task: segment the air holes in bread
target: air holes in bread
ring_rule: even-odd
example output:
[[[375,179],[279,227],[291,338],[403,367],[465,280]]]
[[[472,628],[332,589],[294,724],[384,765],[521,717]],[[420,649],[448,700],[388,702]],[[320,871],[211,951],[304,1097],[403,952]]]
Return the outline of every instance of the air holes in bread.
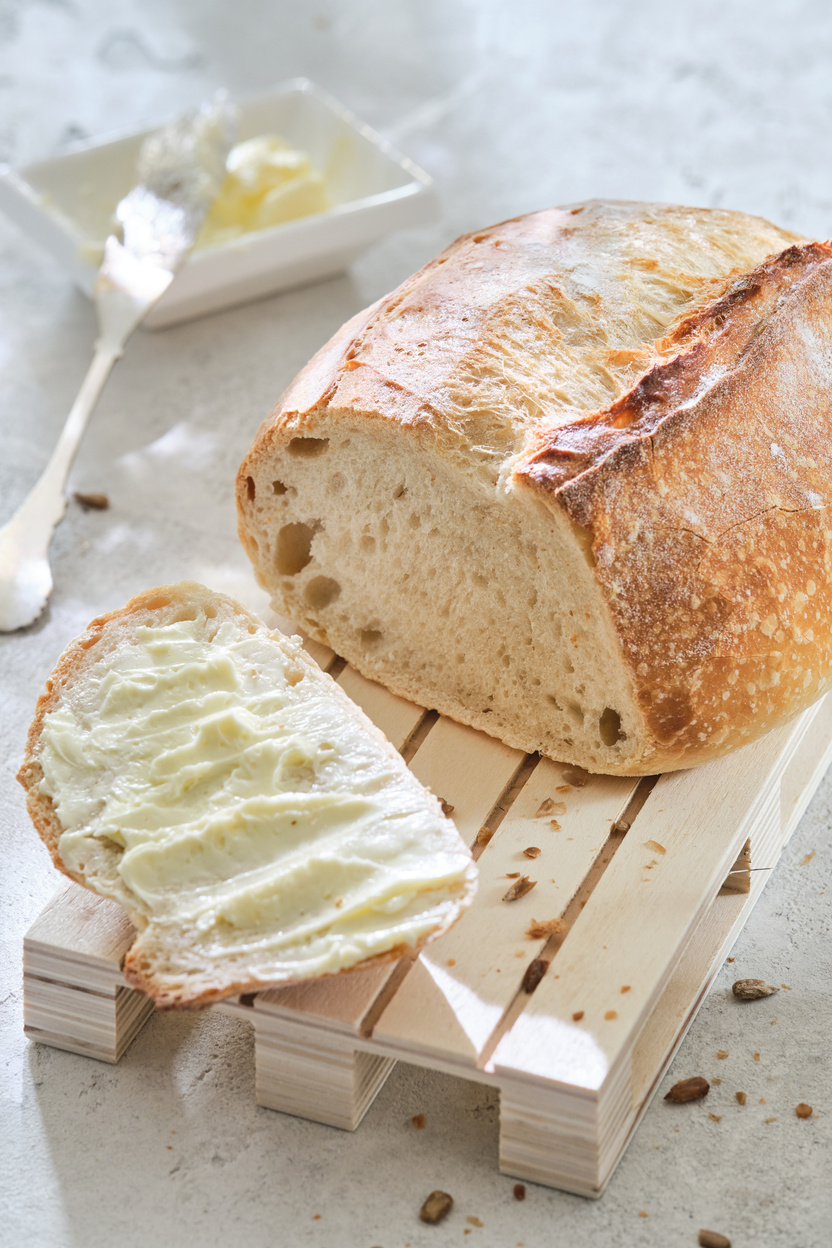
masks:
[[[311,545],[315,530],[309,525],[297,522],[285,525],[278,531],[275,561],[276,569],[280,575],[293,576],[300,572],[311,560]]]
[[[360,540],[360,546],[363,551],[369,553],[374,552],[376,547],[376,539],[370,535],[363,535]]]
[[[293,437],[288,444],[288,453],[297,457],[306,458],[315,457],[323,452],[329,445],[329,438]]]
[[[341,594],[341,585],[333,579],[325,576],[316,576],[309,581],[304,590],[304,599],[307,605],[314,610],[319,610],[331,604]]]
[[[599,727],[601,739],[604,745],[608,747],[614,746],[620,741],[626,739],[626,735],[621,730],[621,721],[619,713],[612,708],[606,707],[599,720]]]
[[[272,484],[273,495],[281,496],[287,493],[287,486],[281,481],[273,479]]]
[[[381,640],[383,635],[381,631],[377,629],[368,628],[360,630],[360,639],[362,644],[366,647],[371,647],[377,645]]]
[[[256,488],[254,479],[250,476],[247,476],[246,481],[246,486],[247,496],[250,501],[254,501],[256,494]]]
[[[409,520],[409,524],[411,528],[416,529],[420,528],[421,524],[421,516],[415,512],[411,514]]]
[[[407,487],[404,483],[400,483],[394,490],[392,496],[395,501],[403,497],[407,491]]]
[[[345,477],[339,472],[332,475],[329,480],[329,488],[332,493],[337,493],[341,491],[346,483]]]

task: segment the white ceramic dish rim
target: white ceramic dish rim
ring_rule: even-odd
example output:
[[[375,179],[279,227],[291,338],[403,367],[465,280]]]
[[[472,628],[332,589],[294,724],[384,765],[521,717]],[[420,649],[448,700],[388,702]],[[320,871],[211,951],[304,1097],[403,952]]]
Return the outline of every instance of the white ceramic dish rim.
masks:
[[[404,200],[435,195],[432,178],[332,95],[307,78],[301,76],[287,80],[272,90],[237,100],[242,114],[294,93],[312,97],[337,116],[345,126],[357,133],[409,179],[397,187],[363,196],[335,205],[323,212],[263,229],[192,253],[188,259],[188,268],[220,262],[240,250],[269,245],[278,239],[285,240],[319,232],[326,232],[341,219],[380,209]],[[57,229],[73,247],[72,267],[88,273],[90,278],[82,284],[90,289],[97,270],[96,265],[84,257],[83,249],[99,241],[84,233],[78,222],[56,205],[46,204],[42,193],[27,179],[27,174],[57,168],[67,159],[132,140],[140,140],[159,127],[152,125],[139,130],[121,130],[74,143],[58,156],[32,161],[18,169],[0,163],[0,179],[7,196],[17,201],[17,212],[9,213],[21,228],[27,231],[26,210],[30,213],[28,229],[42,244],[45,240],[34,222],[39,222],[51,232]],[[378,232],[379,236],[394,227],[384,222]],[[11,206],[5,205],[0,200],[0,210]],[[58,256],[66,262],[70,257]]]

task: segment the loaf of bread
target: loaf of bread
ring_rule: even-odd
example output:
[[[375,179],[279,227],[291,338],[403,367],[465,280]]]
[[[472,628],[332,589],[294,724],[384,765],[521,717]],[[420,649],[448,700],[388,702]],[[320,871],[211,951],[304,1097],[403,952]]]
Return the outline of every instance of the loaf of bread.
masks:
[[[304,369],[256,437],[237,478],[240,532],[259,579],[279,609],[360,669],[395,691],[520,747],[604,773],[643,774],[688,766],[740,747],[807,706],[830,687],[832,312],[832,250],[740,213],[649,204],[592,202],[522,217],[460,239],[392,294],[351,320]]]
[[[122,905],[139,931],[125,961],[124,975],[162,1007],[204,1005],[230,994],[321,976],[396,958],[444,932],[473,898],[477,869],[450,820],[379,731],[303,650],[298,641],[271,632],[239,603],[187,582],[152,590],[131,600],[123,610],[101,617],[65,651],[38,705],[19,778],[27,790],[29,811],[57,866],[71,878]]]

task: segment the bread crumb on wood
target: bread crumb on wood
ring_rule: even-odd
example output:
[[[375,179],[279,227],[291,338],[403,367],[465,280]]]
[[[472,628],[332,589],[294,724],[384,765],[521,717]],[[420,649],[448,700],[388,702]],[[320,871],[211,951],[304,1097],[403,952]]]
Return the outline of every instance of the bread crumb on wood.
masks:
[[[813,1113],[813,1108],[809,1104],[801,1102],[796,1106],[795,1113],[798,1118],[804,1119],[812,1117]]]
[[[541,849],[536,846],[528,846],[522,851],[525,856],[533,859],[538,857],[541,853]]]
[[[426,1125],[426,1118],[424,1113],[418,1113],[412,1117],[411,1121],[416,1129],[423,1129]]]
[[[536,886],[537,881],[533,881],[527,876],[522,876],[518,879],[516,879],[503,896],[502,900],[508,902],[514,901],[524,896]]]
[[[541,921],[533,920],[526,932],[527,939],[543,939],[553,935],[559,935],[566,931],[566,925],[563,919],[558,918],[546,921]]]
[[[747,1093],[740,1091],[735,1092],[735,1097],[739,1105],[745,1106],[747,1102]]]
[[[717,1059],[722,1060],[729,1058],[729,1051],[724,1050],[720,1049],[721,1050],[717,1050],[716,1055]]]
[[[575,1022],[580,1022],[584,1017],[585,1013],[583,1010],[579,1010],[572,1013],[572,1020]]]

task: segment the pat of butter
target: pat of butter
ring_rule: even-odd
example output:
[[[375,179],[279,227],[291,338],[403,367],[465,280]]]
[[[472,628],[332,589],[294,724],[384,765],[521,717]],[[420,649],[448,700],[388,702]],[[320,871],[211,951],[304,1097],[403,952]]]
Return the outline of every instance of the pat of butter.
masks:
[[[97,876],[96,888],[112,895],[127,906],[137,926],[150,922],[180,927],[216,959],[245,957],[251,973],[290,979],[335,972],[365,959],[421,940],[458,906],[476,871],[462,842],[452,836],[435,800],[333,693],[327,678],[312,668],[295,642],[283,642],[283,663],[275,662],[275,643],[266,633],[245,631],[225,620],[209,642],[191,620],[141,627],[89,671],[81,693],[44,717],[41,790],[51,797],[63,828],[58,850],[68,869]]]
[[[292,220],[326,211],[330,206],[324,180],[312,164],[308,153],[294,149],[277,135],[261,135],[236,145],[228,155],[225,180],[206,218],[196,244],[200,247],[216,246],[235,238]]]

